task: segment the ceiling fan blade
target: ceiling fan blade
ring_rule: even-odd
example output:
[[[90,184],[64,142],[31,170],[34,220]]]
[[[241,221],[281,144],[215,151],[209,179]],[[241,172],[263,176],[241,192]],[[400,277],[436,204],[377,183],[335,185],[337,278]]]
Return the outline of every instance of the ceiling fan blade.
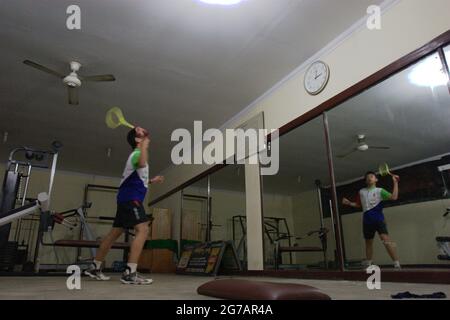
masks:
[[[70,105],[78,105],[79,103],[78,93],[78,89],[76,87],[72,87],[68,86],[68,101]]]
[[[357,151],[358,151],[357,148],[354,148],[353,150],[344,154],[338,155],[337,154],[337,158],[344,158],[352,154]]]
[[[388,150],[392,148],[385,146],[369,146],[369,149],[373,149],[384,150]]]
[[[31,67],[35,68],[39,70],[58,77],[59,78],[63,79],[65,76],[62,74],[54,70],[48,68],[44,66],[29,60],[24,60],[23,63]]]
[[[114,81],[116,80],[114,76],[112,75],[96,75],[92,76],[84,76],[80,77],[81,80],[86,81],[92,81],[101,82],[110,81]]]

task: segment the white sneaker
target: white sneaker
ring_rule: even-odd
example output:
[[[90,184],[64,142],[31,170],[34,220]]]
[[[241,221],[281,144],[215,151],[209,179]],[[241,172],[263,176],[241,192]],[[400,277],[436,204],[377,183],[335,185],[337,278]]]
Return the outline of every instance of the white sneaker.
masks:
[[[110,277],[106,276],[101,270],[95,269],[92,265],[92,267],[84,271],[84,274],[88,276],[93,279],[101,281],[106,281],[110,280]]]
[[[143,277],[139,274],[137,272],[131,273],[130,273],[126,271],[122,276],[120,281],[125,284],[142,285],[148,285],[152,283],[153,281],[152,279],[148,279]]]

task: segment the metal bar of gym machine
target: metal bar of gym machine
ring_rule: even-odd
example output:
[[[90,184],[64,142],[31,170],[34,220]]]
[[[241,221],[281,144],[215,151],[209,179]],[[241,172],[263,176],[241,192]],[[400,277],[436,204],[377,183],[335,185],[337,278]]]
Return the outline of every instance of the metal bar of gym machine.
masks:
[[[44,229],[43,231],[40,224],[39,228],[37,240],[35,245],[34,258],[33,257],[34,272],[37,273],[39,272],[39,263],[40,265],[39,256],[40,246],[43,235]],[[52,164],[51,169],[50,175],[50,179],[48,195],[48,207],[50,207],[50,201],[53,188],[55,174],[56,172],[56,166],[58,158],[58,151],[56,150],[53,154]]]
[[[25,204],[27,194],[29,185],[29,181],[31,173],[32,168],[31,164],[28,164],[28,168],[26,178],[24,190],[21,201],[21,206],[24,206]],[[22,225],[22,219],[21,219],[17,222],[15,235],[14,237],[15,241],[19,241],[20,234],[20,230]]]
[[[90,190],[107,191],[116,191],[120,188],[117,187],[101,185],[91,184],[86,184],[84,191],[83,199],[83,203],[86,204],[88,203],[88,195]],[[81,256],[81,252],[82,248],[78,247],[76,250],[76,254],[75,261],[79,261]],[[80,226],[79,235],[79,240],[83,239],[84,227],[82,223]],[[129,238],[129,235],[126,231],[125,236],[125,242],[128,242]],[[128,251],[124,249],[124,254],[123,259],[126,260],[126,256],[128,253]],[[87,219],[87,208],[85,208],[84,211],[84,215]],[[94,252],[93,250],[92,253]]]

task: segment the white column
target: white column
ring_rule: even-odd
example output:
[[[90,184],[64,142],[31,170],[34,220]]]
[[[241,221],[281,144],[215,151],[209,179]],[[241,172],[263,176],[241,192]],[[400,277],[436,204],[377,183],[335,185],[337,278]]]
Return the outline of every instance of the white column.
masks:
[[[248,270],[264,270],[263,239],[263,221],[260,173],[260,169],[259,164],[245,164],[246,201],[247,241],[247,252]]]

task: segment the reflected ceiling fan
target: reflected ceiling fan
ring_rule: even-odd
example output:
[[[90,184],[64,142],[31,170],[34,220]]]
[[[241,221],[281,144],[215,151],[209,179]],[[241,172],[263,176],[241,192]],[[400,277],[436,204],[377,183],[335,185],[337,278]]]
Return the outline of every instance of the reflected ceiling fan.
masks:
[[[106,82],[115,81],[115,77],[112,75],[105,75],[83,76],[78,75],[77,73],[81,67],[81,63],[74,61],[70,62],[70,66],[71,72],[68,76],[61,73],[29,60],[24,60],[23,63],[39,70],[55,76],[61,79],[68,89],[68,101],[70,105],[79,105],[78,90],[84,81],[91,82]]]
[[[366,136],[362,134],[358,134],[360,135],[357,135],[357,145],[349,152],[336,156],[339,158],[344,158],[356,152],[365,152],[369,150],[387,150],[391,149],[390,147],[386,146],[375,146],[369,145],[366,141]]]

